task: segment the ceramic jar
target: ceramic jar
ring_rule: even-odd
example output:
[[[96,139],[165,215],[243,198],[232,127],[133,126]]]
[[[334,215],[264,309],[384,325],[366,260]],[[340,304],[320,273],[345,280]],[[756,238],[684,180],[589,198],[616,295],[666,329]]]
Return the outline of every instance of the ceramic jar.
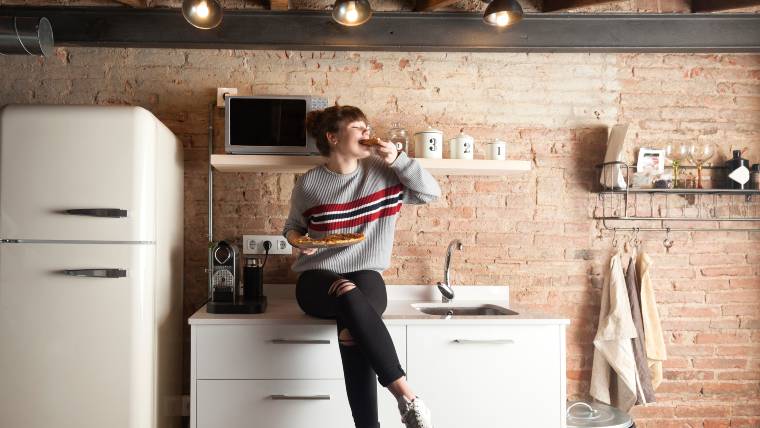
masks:
[[[436,129],[430,127],[426,130],[415,133],[413,138],[415,143],[415,157],[421,158],[438,159],[442,159],[443,143],[443,133]]]
[[[489,143],[487,153],[488,159],[495,160],[506,160],[506,142],[498,140]]]
[[[462,128],[456,137],[449,140],[450,152],[450,159],[464,159],[471,160],[473,159],[474,145],[474,138],[464,133]]]

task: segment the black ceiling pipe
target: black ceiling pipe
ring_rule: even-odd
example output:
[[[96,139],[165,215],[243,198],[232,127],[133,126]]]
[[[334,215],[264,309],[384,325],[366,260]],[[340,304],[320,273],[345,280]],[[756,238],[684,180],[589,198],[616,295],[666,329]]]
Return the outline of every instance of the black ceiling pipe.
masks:
[[[528,13],[516,26],[505,29],[486,25],[479,13],[376,12],[371,20],[358,27],[345,27],[333,21],[329,11],[271,11],[227,10],[221,24],[212,30],[199,30],[187,23],[178,9],[155,8],[135,9],[116,7],[77,8],[73,7],[0,7],[0,15],[46,16],[55,28],[57,46],[161,48],[309,50],[314,51],[475,52],[711,52],[760,52],[760,14],[594,14]]]
[[[52,27],[48,19],[43,17],[0,16],[0,55],[27,55],[50,56],[52,53],[54,44]]]

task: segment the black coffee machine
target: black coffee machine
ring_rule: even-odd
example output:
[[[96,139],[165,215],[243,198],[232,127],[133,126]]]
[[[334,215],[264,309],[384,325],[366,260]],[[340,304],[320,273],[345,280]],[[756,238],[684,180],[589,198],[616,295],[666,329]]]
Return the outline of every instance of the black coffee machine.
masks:
[[[210,259],[211,267],[211,275],[209,287],[210,300],[207,305],[208,313],[227,314],[251,314],[264,312],[267,305],[267,300],[263,293],[263,273],[264,263],[257,258],[250,258],[246,260],[246,265],[243,269],[243,285],[242,290],[239,284],[239,263],[237,247],[225,241],[218,241],[211,249]]]

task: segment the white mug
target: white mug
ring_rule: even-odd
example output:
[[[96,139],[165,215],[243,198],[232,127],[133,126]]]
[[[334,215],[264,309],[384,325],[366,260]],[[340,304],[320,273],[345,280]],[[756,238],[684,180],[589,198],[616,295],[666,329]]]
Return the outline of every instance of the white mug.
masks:
[[[506,142],[498,140],[488,143],[488,152],[487,150],[488,159],[495,160],[506,160]]]
[[[474,140],[471,136],[464,134],[463,130],[460,130],[460,134],[456,137],[450,140],[449,139],[450,153],[450,159],[462,159],[471,160],[473,159],[474,145]]]

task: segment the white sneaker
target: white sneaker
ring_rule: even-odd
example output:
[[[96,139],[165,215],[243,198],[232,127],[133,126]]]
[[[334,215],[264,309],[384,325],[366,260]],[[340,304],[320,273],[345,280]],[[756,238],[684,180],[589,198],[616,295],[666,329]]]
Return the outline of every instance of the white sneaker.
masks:
[[[405,397],[401,397],[398,401],[398,405],[401,415],[401,420],[407,428],[433,428],[431,420],[431,412],[420,398],[416,397],[410,402]]]

